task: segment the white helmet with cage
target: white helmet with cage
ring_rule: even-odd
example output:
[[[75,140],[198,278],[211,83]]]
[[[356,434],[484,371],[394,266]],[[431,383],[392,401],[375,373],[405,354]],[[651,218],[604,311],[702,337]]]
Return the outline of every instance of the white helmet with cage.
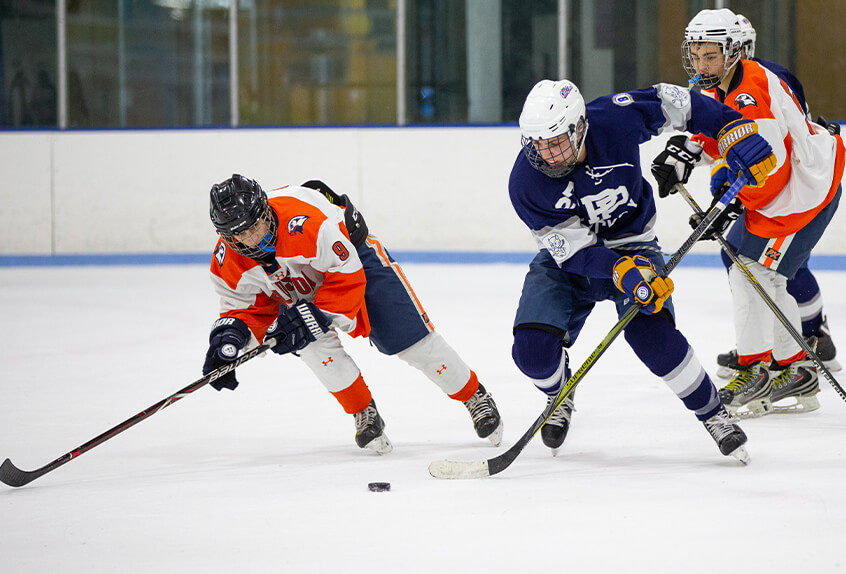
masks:
[[[736,14],[741,29],[742,43],[742,48],[744,51],[744,59],[750,59],[754,57],[755,47],[757,34],[749,19],[741,14]]]
[[[714,10],[702,10],[691,20],[685,30],[685,39],[682,46],[683,65],[691,79],[690,84],[696,84],[705,90],[717,86],[736,64],[739,59],[743,37],[740,24],[736,15],[730,10],[726,8]],[[708,74],[698,71],[695,63],[697,56],[691,54],[691,48],[707,43],[713,43],[719,46],[723,56],[722,72],[718,74]]]
[[[551,177],[561,177],[573,170],[576,165],[587,131],[586,105],[583,97],[575,84],[567,80],[556,81],[545,79],[535,85],[526,98],[519,120],[522,138],[523,151],[533,167]]]

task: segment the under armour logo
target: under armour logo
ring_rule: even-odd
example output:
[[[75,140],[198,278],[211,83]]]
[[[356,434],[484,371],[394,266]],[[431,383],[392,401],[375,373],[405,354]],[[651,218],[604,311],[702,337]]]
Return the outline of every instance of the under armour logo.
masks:
[[[448,367],[444,364],[442,364],[442,367],[436,370],[440,376],[447,368]]]
[[[334,361],[333,360],[331,356],[326,360],[325,361],[321,361],[322,363],[325,367]]]

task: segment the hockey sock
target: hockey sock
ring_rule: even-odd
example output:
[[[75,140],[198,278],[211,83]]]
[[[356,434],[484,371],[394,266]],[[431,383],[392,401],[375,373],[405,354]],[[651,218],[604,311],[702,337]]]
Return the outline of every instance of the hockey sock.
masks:
[[[802,324],[802,334],[806,337],[818,334],[823,321],[823,304],[819,286],[814,276],[805,264],[798,269],[794,277],[787,280],[787,292],[795,298],[799,307]]]
[[[625,338],[640,360],[656,375],[662,378],[665,382],[684,404],[687,409],[693,412],[699,420],[703,421],[716,414],[721,404],[715,386],[697,358],[686,339],[670,320],[664,317],[641,314],[633,320],[625,330]]]
[[[516,365],[524,375],[532,379],[533,384],[540,390],[549,395],[555,395],[560,389],[563,375],[565,374],[567,363],[563,347],[563,339],[561,335],[533,328],[526,328],[515,331],[512,349],[512,357]]]

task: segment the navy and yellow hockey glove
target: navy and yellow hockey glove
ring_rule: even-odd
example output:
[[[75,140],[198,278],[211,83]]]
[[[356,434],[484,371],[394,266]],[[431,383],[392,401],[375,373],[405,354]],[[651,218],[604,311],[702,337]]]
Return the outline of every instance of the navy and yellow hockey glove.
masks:
[[[303,349],[331,328],[331,320],[310,301],[301,301],[292,307],[283,309],[276,320],[267,331],[266,338],[273,338],[277,341],[271,348],[273,352],[279,354],[294,353]]]
[[[245,322],[235,317],[223,317],[214,322],[209,338],[209,346],[203,367],[203,376],[223,366],[236,360],[241,349],[245,348],[251,337],[251,332]],[[235,390],[239,383],[233,369],[210,383],[212,387],[219,391],[225,388]]]
[[[736,174],[745,173],[748,179],[748,185],[754,187],[762,186],[770,173],[775,168],[777,161],[772,148],[766,140],[758,134],[758,126],[754,121],[747,119],[740,119],[729,123],[718,133],[718,144],[720,153],[726,161],[730,170]]]
[[[673,291],[674,286],[671,279],[658,276],[652,262],[644,256],[621,256],[614,265],[612,278],[615,284],[620,291],[628,295],[629,300],[639,303],[644,306],[641,312],[651,314],[659,312]]]

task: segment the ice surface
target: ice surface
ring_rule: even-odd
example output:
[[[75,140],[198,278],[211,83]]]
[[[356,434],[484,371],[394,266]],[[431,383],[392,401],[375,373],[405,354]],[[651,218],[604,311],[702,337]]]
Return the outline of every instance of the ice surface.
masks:
[[[348,341],[387,423],[394,453],[372,457],[355,447],[353,422],[295,357],[267,356],[239,368],[240,389],[234,392],[203,389],[24,488],[0,487],[0,569],[9,573],[190,572],[686,572],[831,572],[845,567],[841,544],[846,531],[846,404],[822,381],[821,410],[806,415],[772,416],[743,423],[752,460],[748,468],[720,454],[705,430],[663,383],[643,367],[620,337],[578,388],[573,427],[557,459],[536,438],[509,469],[491,479],[439,482],[426,472],[431,460],[484,460],[511,446],[543,409],[546,401],[518,372],[510,359],[511,325],[525,268],[521,265],[414,265],[403,267],[438,328],[469,363],[495,397],[505,421],[504,445],[497,449],[476,438],[466,410],[397,358],[382,356],[363,340]],[[42,466],[198,378],[217,303],[204,266],[5,268],[0,270],[0,454],[27,471]],[[729,293],[722,269],[686,268],[683,262],[674,272],[679,325],[713,375],[715,354],[733,347]],[[843,272],[818,272],[835,341],[846,346],[846,304]],[[578,366],[616,321],[608,302],[592,315],[571,354]],[[391,492],[369,493],[368,482],[391,482]]]

